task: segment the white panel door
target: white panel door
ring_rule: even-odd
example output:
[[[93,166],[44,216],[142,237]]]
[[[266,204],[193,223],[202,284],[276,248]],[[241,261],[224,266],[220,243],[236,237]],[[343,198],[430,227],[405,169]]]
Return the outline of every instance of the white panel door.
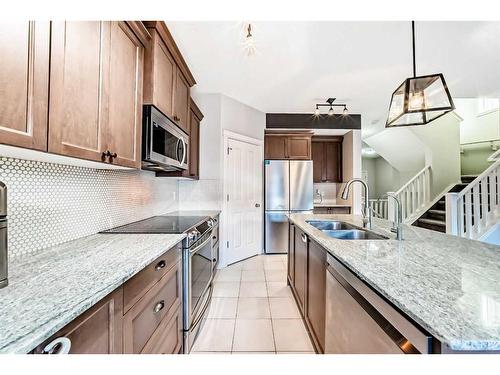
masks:
[[[225,175],[226,193],[226,219],[227,241],[224,256],[227,264],[234,263],[258,254],[262,253],[262,236],[263,230],[262,219],[262,146],[228,138],[226,158],[227,158]]]

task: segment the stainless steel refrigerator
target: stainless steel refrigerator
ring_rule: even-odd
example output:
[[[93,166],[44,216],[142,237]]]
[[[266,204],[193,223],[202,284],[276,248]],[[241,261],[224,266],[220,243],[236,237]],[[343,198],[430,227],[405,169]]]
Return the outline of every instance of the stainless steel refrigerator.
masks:
[[[265,253],[288,253],[288,241],[289,231],[287,214],[295,212],[308,212],[312,213],[313,207],[313,161],[264,160],[265,178]]]

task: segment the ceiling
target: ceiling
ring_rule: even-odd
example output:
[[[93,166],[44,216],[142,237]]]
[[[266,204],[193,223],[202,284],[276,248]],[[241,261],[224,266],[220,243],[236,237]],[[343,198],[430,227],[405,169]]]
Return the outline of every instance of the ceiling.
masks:
[[[347,103],[350,111],[362,115],[363,136],[368,136],[385,124],[390,96],[397,86],[411,74],[411,22],[252,22],[253,33],[257,46],[257,54],[248,57],[243,50],[244,22],[216,22],[195,21],[191,22],[166,22],[197,81],[193,93],[222,93],[264,112],[313,112],[314,104],[336,96],[338,102]],[[500,97],[500,22],[465,22],[416,22],[416,43],[417,75],[443,72],[453,97]]]

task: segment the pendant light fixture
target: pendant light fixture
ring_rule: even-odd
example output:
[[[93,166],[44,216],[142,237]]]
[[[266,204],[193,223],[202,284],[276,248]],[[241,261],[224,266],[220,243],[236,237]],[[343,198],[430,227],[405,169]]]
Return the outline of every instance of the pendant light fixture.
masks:
[[[256,51],[256,45],[254,37],[252,33],[252,26],[249,22],[246,28],[246,35],[244,41],[243,47],[245,52],[247,56],[251,56],[255,55]]]
[[[390,127],[420,125],[427,124],[432,121],[455,109],[455,107],[442,73],[416,77],[415,41],[415,22],[412,20],[412,29],[413,77],[406,79],[394,92],[391,99],[388,116],[386,124],[386,128]]]
[[[329,107],[328,113],[327,111],[328,116],[334,116],[335,112],[334,111],[334,107],[343,107],[343,113],[342,111],[343,116],[348,116],[349,113],[346,104],[334,104],[335,99],[337,98],[328,98],[325,103],[320,103],[316,104],[316,107],[314,113],[315,116],[318,117],[320,116],[320,107]]]

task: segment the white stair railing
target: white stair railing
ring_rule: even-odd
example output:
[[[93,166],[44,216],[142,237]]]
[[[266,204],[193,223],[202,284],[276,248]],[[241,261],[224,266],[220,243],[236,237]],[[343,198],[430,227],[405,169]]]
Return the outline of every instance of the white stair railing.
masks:
[[[431,199],[430,184],[431,186],[431,170],[430,166],[426,166],[396,192],[390,193],[396,196],[400,200],[402,208],[402,217],[403,221],[411,220],[422,212]],[[390,200],[389,203],[388,213],[391,218],[392,216],[393,204],[390,203],[394,200]]]
[[[490,166],[459,193],[446,193],[446,231],[447,233],[470,239],[477,239],[497,221],[497,216],[500,209],[500,189],[499,185],[500,173],[500,149],[488,158],[489,161],[494,163]]]
[[[369,199],[369,206],[375,216],[380,218],[387,219],[388,217],[388,200],[386,199]]]

